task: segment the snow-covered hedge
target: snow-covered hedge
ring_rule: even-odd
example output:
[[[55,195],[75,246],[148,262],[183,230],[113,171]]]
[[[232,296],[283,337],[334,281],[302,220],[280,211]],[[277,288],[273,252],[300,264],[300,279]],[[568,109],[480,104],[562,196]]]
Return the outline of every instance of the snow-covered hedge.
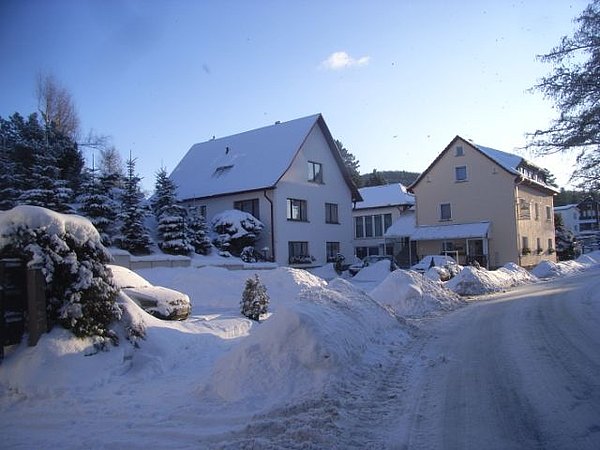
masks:
[[[40,267],[45,278],[50,319],[58,321],[77,336],[97,336],[116,339],[109,327],[112,321],[120,318],[122,312],[116,302],[117,290],[112,281],[112,277],[105,265],[110,259],[110,255],[101,243],[99,234],[89,220],[79,216],[62,214],[40,207],[22,205],[5,212],[0,212],[0,257],[17,257],[27,261],[29,267]]]
[[[265,225],[252,215],[246,212],[237,210],[228,210],[214,216],[211,222],[212,228],[217,237],[212,241],[216,247],[223,251],[227,251],[234,255],[239,256],[246,247],[253,247]]]

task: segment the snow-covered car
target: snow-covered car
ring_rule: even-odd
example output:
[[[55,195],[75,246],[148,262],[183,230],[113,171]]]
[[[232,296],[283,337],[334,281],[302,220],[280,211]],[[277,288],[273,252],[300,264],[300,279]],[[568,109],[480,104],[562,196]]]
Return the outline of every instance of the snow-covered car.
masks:
[[[418,272],[423,273],[427,272],[430,268],[435,267],[446,267],[450,266],[457,265],[457,262],[452,257],[445,255],[428,255],[421,259],[421,261],[414,265],[410,267],[410,269]]]
[[[379,255],[372,255],[364,257],[360,262],[351,265],[348,269],[350,275],[354,276],[362,269],[372,264],[385,260],[389,260],[390,264],[390,271],[397,269],[397,266],[393,260],[391,256]]]
[[[144,310],[157,318],[165,320],[184,320],[191,314],[191,304],[189,296],[178,291],[160,286],[154,286],[141,276],[122,266],[108,265],[107,267],[111,270],[115,284],[120,290],[139,305]]]

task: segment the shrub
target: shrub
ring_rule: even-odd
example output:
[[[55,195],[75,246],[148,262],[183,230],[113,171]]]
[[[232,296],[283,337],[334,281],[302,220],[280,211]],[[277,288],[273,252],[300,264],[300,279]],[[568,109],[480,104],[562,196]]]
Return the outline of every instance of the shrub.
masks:
[[[212,243],[221,251],[228,251],[235,256],[239,256],[245,247],[253,247],[259,237],[260,233],[264,226],[261,222],[249,213],[237,210],[228,210],[216,215],[211,222],[213,231],[217,236]]]
[[[245,288],[242,295],[242,299],[240,304],[242,315],[252,320],[259,321],[260,315],[266,314],[269,302],[269,297],[265,287],[260,280],[256,273],[254,277],[246,280]]]
[[[20,206],[1,214],[0,219],[0,257],[17,257],[28,262],[28,267],[39,267],[45,277],[49,319],[58,322],[77,336],[97,336],[110,339],[116,344],[117,336],[109,329],[110,323],[121,318],[121,310],[116,302],[117,290],[112,280],[112,275],[105,265],[110,259],[110,255],[100,242],[99,234],[88,220],[77,216],[59,214],[40,207]]]

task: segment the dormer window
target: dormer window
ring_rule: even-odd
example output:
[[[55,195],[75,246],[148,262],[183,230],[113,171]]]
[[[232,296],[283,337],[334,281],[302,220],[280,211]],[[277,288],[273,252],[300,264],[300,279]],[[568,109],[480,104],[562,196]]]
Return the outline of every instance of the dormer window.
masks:
[[[459,157],[460,156],[464,156],[464,150],[463,146],[456,146],[455,149],[455,156]]]
[[[323,183],[323,179],[322,164],[320,163],[309,161],[308,164],[308,181],[316,183]]]
[[[229,165],[226,165],[217,167],[214,172],[212,176],[215,177],[219,177],[225,174],[230,171],[233,167],[233,164]]]

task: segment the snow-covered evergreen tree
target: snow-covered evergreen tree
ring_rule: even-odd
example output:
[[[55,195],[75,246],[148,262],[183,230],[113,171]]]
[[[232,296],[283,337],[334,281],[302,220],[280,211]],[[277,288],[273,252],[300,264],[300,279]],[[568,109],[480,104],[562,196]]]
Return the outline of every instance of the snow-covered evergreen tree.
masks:
[[[212,246],[211,241],[208,235],[209,230],[204,217],[200,214],[200,210],[196,206],[188,209],[188,224],[189,240],[194,249],[195,253],[203,255],[207,255],[210,253]]]
[[[267,313],[268,305],[270,300],[265,286],[262,283],[257,273],[254,277],[246,280],[245,287],[240,304],[242,315],[252,320],[259,321],[260,316]]]
[[[52,321],[57,321],[78,336],[98,336],[113,340],[117,337],[110,329],[110,324],[121,317],[121,311],[116,302],[117,290],[105,265],[111,257],[102,245],[98,234],[90,222],[78,216],[59,214],[44,208],[21,205],[4,213],[12,216],[13,220],[4,220],[1,234],[0,257],[17,257],[27,261],[29,267],[39,267],[45,277],[49,316]]]
[[[228,251],[234,255],[239,256],[246,247],[253,247],[265,225],[252,215],[246,212],[237,210],[228,210],[214,216],[211,222],[212,228],[217,236],[213,242],[217,248],[223,251]]]
[[[150,253],[151,239],[149,233],[144,223],[147,211],[143,204],[144,198],[139,186],[141,179],[135,172],[135,159],[130,157],[127,163],[127,175],[121,202],[121,211],[120,218],[122,222],[120,228],[119,247],[128,251],[136,255]]]
[[[79,198],[80,203],[79,212],[90,220],[100,234],[103,245],[108,246],[112,245],[112,237],[114,233],[114,225],[117,217],[116,206],[113,201],[104,191],[104,189],[98,177],[98,170],[93,168],[88,171],[89,175],[86,181],[82,186],[82,193]]]
[[[160,214],[157,229],[160,238],[159,247],[166,253],[180,255],[188,255],[194,251],[194,248],[189,241],[189,235],[187,226],[186,211],[184,207],[175,204],[163,207]]]
[[[155,193],[151,202],[154,213],[158,223],[157,228],[159,239],[159,246],[165,253],[183,255],[188,255],[194,251],[194,248],[189,241],[189,234],[185,208],[177,204],[176,184],[169,178],[165,168],[161,168],[157,173],[155,188]]]

